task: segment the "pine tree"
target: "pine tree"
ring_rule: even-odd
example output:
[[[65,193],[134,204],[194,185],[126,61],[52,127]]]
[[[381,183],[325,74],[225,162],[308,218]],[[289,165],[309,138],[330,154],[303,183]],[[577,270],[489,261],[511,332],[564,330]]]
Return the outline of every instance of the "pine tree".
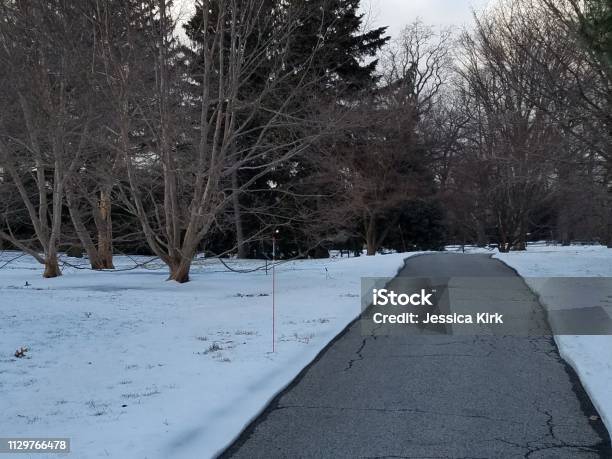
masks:
[[[387,27],[382,27],[362,32],[364,14],[359,13],[360,0],[290,0],[283,2],[268,0],[260,0],[261,14],[273,16],[279,21],[291,21],[294,27],[286,64],[298,73],[307,67],[322,78],[322,89],[339,88],[362,89],[376,82],[375,73],[378,61],[375,57],[381,48],[389,39],[385,34]],[[202,4],[198,4],[194,14],[185,26],[186,35],[197,45],[203,41],[202,19]],[[217,2],[211,2],[211,12],[209,22],[209,36],[214,36],[214,26],[217,16]],[[271,30],[257,30],[258,40],[264,40],[270,35]],[[262,22],[268,27],[273,27],[272,21]],[[241,2],[236,2],[239,9]]]
[[[375,73],[378,61],[375,56],[390,38],[385,36],[386,26],[362,32],[362,26],[364,15],[359,13],[360,0],[293,0],[289,2],[291,8],[305,11],[305,19],[299,26],[294,37],[293,65],[300,66],[311,54],[313,49],[320,47],[312,66],[314,71],[320,75],[323,81],[322,89],[339,88],[354,90],[363,89],[375,83],[377,79]]]
[[[324,100],[328,102],[340,96],[345,99],[360,90],[374,85],[377,80],[375,74],[377,62],[374,58],[377,52],[389,40],[384,35],[386,27],[362,32],[363,15],[358,12],[360,2],[356,0],[260,0],[262,19],[259,30],[254,30],[252,37],[245,41],[246,46],[253,46],[254,41],[266,40],[274,34],[274,27],[283,27],[290,23],[291,35],[283,50],[286,73],[283,85],[279,85],[274,93],[267,95],[266,108],[252,123],[257,124],[274,113],[274,107],[285,103],[285,97],[299,86],[298,80],[305,77],[317,82],[292,100],[294,113],[315,112],[319,111]],[[234,220],[240,257],[252,254],[241,241],[240,233],[244,232],[246,236],[262,232],[266,226],[285,225],[289,227],[295,222],[297,202],[289,198],[288,189],[313,171],[302,159],[297,158],[289,164],[279,164],[274,172],[258,178],[251,188],[258,192],[242,193],[235,199],[233,216],[228,219]],[[199,77],[198,66],[201,61],[204,37],[202,21],[202,3],[184,28],[194,46],[186,53],[191,63],[193,80],[197,82]],[[248,84],[240,88],[241,98],[246,101],[256,98],[268,75],[268,70],[263,66],[251,74]],[[210,2],[208,38],[213,40],[218,14],[217,2]],[[234,179],[239,185],[251,179],[257,170],[250,168],[238,171]],[[260,215],[241,215],[240,207],[263,209],[267,219],[263,222]],[[292,132],[281,133],[277,130],[270,141],[282,144],[291,138]],[[245,135],[237,141],[243,145],[236,145],[238,149],[248,148],[249,138]],[[292,228],[290,237],[285,230],[282,235],[303,242],[305,238],[296,235]],[[296,243],[291,252],[295,255],[300,248]],[[277,186],[273,189],[268,186],[272,182]],[[240,8],[241,1],[233,4]]]
[[[612,70],[612,2],[609,0],[590,0],[585,3],[584,15],[579,16],[580,34],[585,44],[609,70]]]

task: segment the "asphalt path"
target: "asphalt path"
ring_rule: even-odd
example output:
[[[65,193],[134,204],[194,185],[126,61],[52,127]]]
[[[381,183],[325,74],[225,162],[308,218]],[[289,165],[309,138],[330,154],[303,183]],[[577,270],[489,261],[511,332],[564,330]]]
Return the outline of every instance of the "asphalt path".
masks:
[[[574,371],[561,358],[551,336],[509,336],[444,334],[448,329],[425,333],[366,333],[360,321],[355,321],[320,354],[266,409],[221,456],[240,458],[571,458],[611,458],[610,438]],[[496,298],[535,311],[535,320],[541,329],[542,310],[535,297],[513,270],[486,255],[433,254],[409,258],[399,277],[437,277],[439,284],[454,276],[489,277],[496,293],[485,301]],[[483,295],[475,290],[470,302],[477,305]]]

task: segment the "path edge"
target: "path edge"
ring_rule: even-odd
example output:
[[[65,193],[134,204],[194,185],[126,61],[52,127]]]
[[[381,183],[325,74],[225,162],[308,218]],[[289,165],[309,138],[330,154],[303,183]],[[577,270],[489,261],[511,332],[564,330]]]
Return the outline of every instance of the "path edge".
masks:
[[[572,384],[573,390],[576,394],[585,415],[588,415],[587,408],[591,405],[597,413],[602,423],[591,423],[604,442],[612,446],[612,421],[606,418],[601,416],[601,405],[593,395],[588,385],[585,385],[583,380],[580,377],[574,359],[565,353],[562,347],[557,340],[557,335],[552,334],[552,341],[557,349],[558,353]],[[546,302],[542,300],[540,294],[531,287],[517,269],[512,266],[502,259],[495,257],[495,253],[489,255],[491,259],[498,261],[515,273],[532,293],[548,314],[548,306]],[[587,396],[589,400],[584,400],[578,389],[578,384],[582,389]]]
[[[298,374],[272,396],[270,398],[254,416],[252,416],[242,429],[237,433],[227,445],[217,451],[211,458],[215,459],[228,458],[244,444],[257,425],[266,419],[270,412],[274,410],[277,405],[280,398],[284,395],[300,382],[313,365],[315,365],[336,342],[342,338],[349,330],[353,326],[361,319],[362,314],[361,310],[358,315],[345,326],[337,335],[332,338]],[[432,252],[419,252],[404,258],[402,264],[397,269],[395,274],[391,279],[395,279],[406,266],[407,261],[414,258],[427,255]],[[247,434],[248,434],[244,440],[240,439]]]

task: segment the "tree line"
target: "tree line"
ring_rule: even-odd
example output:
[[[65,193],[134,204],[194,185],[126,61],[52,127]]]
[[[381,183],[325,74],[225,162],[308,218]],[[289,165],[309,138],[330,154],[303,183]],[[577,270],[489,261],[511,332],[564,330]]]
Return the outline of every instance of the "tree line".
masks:
[[[356,0],[202,0],[185,20],[170,0],[0,0],[0,239],[4,247],[22,250],[44,265],[44,277],[61,275],[59,253],[72,247],[85,252],[93,269],[113,268],[113,252],[152,253],[168,266],[171,280],[186,283],[194,256],[203,251],[214,256],[270,257],[272,233],[278,236],[278,258],[326,256],[331,248],[354,251],[439,249],[449,242],[493,244],[501,251],[525,249],[530,239],[597,240],[612,246],[611,181],[612,8],[606,0],[503,0],[475,15],[475,28],[464,31],[435,28],[414,20],[392,41],[384,28],[368,28]]]

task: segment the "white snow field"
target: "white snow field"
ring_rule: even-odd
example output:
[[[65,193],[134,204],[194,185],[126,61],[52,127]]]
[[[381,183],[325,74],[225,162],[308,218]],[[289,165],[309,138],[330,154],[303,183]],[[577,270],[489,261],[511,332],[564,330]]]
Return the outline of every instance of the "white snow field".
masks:
[[[611,282],[589,282],[588,280],[568,279],[565,287],[561,281],[549,283],[541,281],[543,277],[585,277],[589,278],[612,277],[612,250],[602,246],[549,246],[537,244],[529,246],[526,252],[496,253],[495,257],[517,270],[531,288],[538,294],[543,305],[549,309],[561,309],[568,310],[573,307],[572,301],[576,298],[575,304],[594,306],[600,306],[612,318],[612,307]],[[612,435],[612,335],[587,336],[567,335],[556,335],[555,339],[562,357],[574,368],[608,430]],[[562,292],[558,291],[560,286],[564,287]],[[599,291],[593,291],[594,286]]]
[[[167,270],[156,264],[120,272],[134,265],[134,259],[116,256],[117,271],[104,273],[65,267],[62,278],[42,280],[40,265],[25,255],[4,266],[19,253],[2,252],[0,256],[0,437],[71,437],[72,458],[209,458],[227,446],[266,404],[296,376],[360,311],[360,277],[392,277],[402,266],[405,258],[416,253],[354,258],[293,261],[276,267],[276,352],[272,354],[272,275],[261,270],[248,273],[229,272],[216,260],[198,260],[190,283],[182,285],[166,281]],[[549,308],[568,307],[555,292],[546,290],[537,277],[612,277],[612,250],[599,246],[558,246],[530,245],[528,251],[494,255],[518,271]],[[612,336],[555,336],[563,358],[574,367],[610,432],[612,425]],[[261,261],[231,261],[232,268],[247,270],[261,266]],[[612,300],[599,297],[605,310],[612,315]],[[28,349],[23,358],[16,358],[13,353],[22,346]],[[31,457],[59,457],[55,455],[36,454]],[[84,263],[70,258],[70,263]]]
[[[276,267],[276,352],[272,354],[272,275],[260,270],[249,273],[228,272],[218,261],[200,261],[193,271],[192,282],[182,285],[166,281],[167,273],[160,265],[117,272],[101,272],[66,267],[62,278],[41,279],[41,266],[25,255],[0,269],[0,437],[70,437],[73,458],[204,458],[214,456],[234,439],[241,431],[340,331],[360,314],[360,277],[392,277],[402,266],[405,258],[415,253],[341,259],[292,261]],[[115,261],[117,269],[132,267],[135,260],[118,256]],[[261,261],[230,263],[234,268],[247,269],[261,266]],[[0,266],[19,255],[15,252],[0,253]],[[20,347],[29,349],[21,359],[13,356]],[[36,454],[36,458],[59,456]]]

